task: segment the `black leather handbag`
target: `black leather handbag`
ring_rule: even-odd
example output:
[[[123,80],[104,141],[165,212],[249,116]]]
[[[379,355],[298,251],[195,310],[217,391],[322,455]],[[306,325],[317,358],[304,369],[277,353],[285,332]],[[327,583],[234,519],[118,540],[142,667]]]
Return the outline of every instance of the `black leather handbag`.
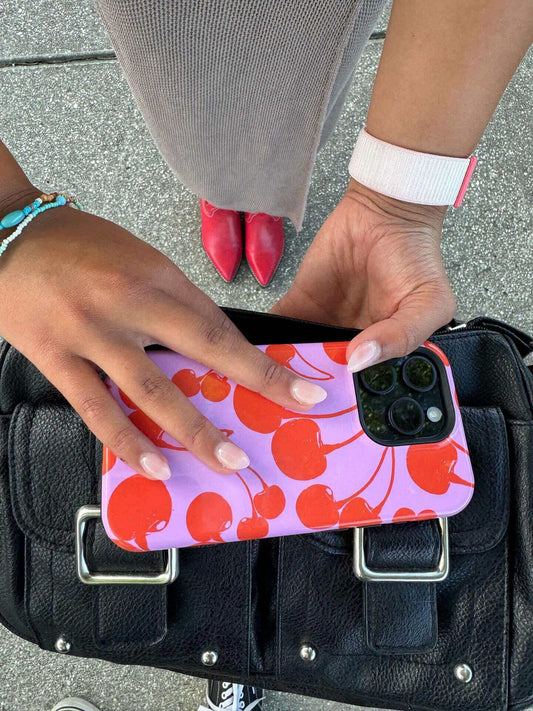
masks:
[[[65,399],[31,362],[6,342],[0,345],[0,620],[10,631],[48,650],[128,664],[147,665],[360,705],[396,709],[459,711],[524,709],[533,704],[533,377],[523,358],[533,350],[532,338],[503,323],[482,317],[462,325],[453,323],[433,336],[452,364],[476,481],[473,499],[463,511],[449,519],[449,536],[444,540],[437,520],[369,527],[364,531],[364,550],[367,567],[394,576],[403,571],[418,572],[419,581],[359,579],[354,575],[353,529],[190,548],[179,551],[179,574],[171,584],[143,584],[145,576],[164,576],[169,565],[168,552],[130,553],[111,543],[97,518],[87,522],[84,536],[76,538],[75,514],[82,505],[99,506],[102,446]],[[253,344],[351,339],[357,331],[248,311],[224,309]],[[449,548],[450,573],[443,582],[431,578],[442,556],[444,544]],[[83,584],[78,576],[80,556],[87,573],[104,583]],[[142,582],[106,584],[124,575]]]

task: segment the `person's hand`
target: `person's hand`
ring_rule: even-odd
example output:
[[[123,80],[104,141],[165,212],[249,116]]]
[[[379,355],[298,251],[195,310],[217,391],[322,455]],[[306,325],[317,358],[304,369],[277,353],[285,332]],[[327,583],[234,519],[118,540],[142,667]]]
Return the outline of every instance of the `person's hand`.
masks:
[[[110,394],[96,368],[101,368],[144,413],[208,466],[221,474],[246,467],[250,463],[245,453],[207,419],[145,353],[144,347],[155,342],[200,362],[286,408],[305,412],[327,395],[321,387],[298,378],[247,341],[242,334],[217,305],[187,279],[170,259],[120,226],[95,215],[64,206],[40,213],[8,247],[0,260],[0,335],[30,360],[67,399],[93,433],[119,457],[139,473],[156,478],[169,478],[168,462],[153,442],[133,424]],[[12,205],[2,203],[2,215],[33,200],[41,193],[35,189],[18,194]]]
[[[455,300],[444,269],[440,247],[442,225],[446,208],[411,204],[380,195],[351,179],[345,194],[315,237],[303,260],[292,287],[269,311],[273,313],[363,329],[351,342],[347,349],[350,370],[357,371],[381,361],[408,354],[419,346],[437,329],[451,320],[455,310]]]

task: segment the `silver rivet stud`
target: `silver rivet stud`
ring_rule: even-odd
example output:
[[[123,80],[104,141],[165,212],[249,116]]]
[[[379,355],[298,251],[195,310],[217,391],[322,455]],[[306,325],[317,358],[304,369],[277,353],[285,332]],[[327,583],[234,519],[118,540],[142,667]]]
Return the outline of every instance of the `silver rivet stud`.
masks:
[[[55,643],[55,648],[57,652],[65,654],[70,652],[71,648],[71,644],[64,636],[60,636]]]
[[[307,662],[311,662],[315,660],[317,654],[315,648],[310,645],[306,644],[300,648],[300,655],[301,659]]]
[[[454,675],[460,682],[467,683],[471,681],[473,676],[473,672],[471,668],[468,664],[463,663],[455,666],[454,671]]]
[[[203,653],[201,659],[202,663],[206,666],[212,666],[216,664],[218,660],[218,655],[216,651],[208,650]]]

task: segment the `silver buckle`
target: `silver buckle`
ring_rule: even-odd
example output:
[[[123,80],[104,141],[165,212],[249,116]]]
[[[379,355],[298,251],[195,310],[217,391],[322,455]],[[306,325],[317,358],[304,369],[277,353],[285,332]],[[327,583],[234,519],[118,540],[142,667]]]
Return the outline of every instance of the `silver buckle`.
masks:
[[[126,574],[120,573],[96,574],[89,571],[84,551],[84,536],[88,519],[101,519],[101,507],[94,505],[84,505],[77,510],[76,517],[76,555],[77,575],[82,583],[93,585],[102,584],[141,584],[166,585],[172,583],[177,577],[179,573],[179,567],[178,548],[168,549],[168,561],[165,570],[160,573],[151,575],[145,574]]]
[[[364,527],[354,527],[354,544],[353,551],[354,555],[353,568],[355,574],[359,579],[386,582],[440,582],[447,578],[449,571],[449,547],[448,524],[447,518],[438,518],[441,532],[441,555],[437,566],[434,570],[426,571],[384,570],[372,570],[366,564],[364,552]]]

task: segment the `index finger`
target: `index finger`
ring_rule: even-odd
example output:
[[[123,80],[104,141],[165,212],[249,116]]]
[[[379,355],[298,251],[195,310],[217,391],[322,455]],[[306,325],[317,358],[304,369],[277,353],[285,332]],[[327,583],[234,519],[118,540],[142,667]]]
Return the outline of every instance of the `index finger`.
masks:
[[[238,383],[285,407],[305,411],[327,397],[327,391],[318,385],[296,376],[288,369],[271,358],[249,342],[222,310],[216,307],[216,313],[211,318],[195,312],[165,292],[159,292],[154,297],[147,300],[145,307],[137,316],[136,326],[165,346],[214,369]]]

